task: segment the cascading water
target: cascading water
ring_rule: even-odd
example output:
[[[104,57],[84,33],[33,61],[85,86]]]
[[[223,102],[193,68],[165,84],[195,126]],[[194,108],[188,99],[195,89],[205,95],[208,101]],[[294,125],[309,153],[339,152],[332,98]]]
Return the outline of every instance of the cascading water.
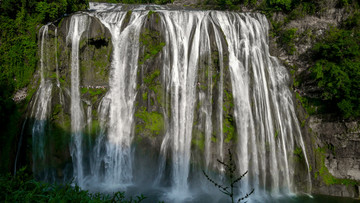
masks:
[[[231,148],[237,155],[238,175],[249,169],[249,175],[243,180],[242,190],[254,188],[258,191],[271,191],[271,193],[287,193],[295,190],[295,183],[293,179],[295,169],[291,161],[295,147],[299,147],[303,150],[306,164],[309,169],[304,143],[295,111],[291,92],[288,86],[289,74],[275,57],[270,56],[268,44],[268,24],[266,18],[259,14],[246,14],[230,12],[172,10],[168,7],[150,6],[134,6],[131,12],[119,5],[92,3],[89,12],[72,14],[65,43],[71,44],[71,50],[69,67],[71,71],[71,82],[69,98],[63,98],[60,105],[64,108],[70,103],[69,115],[71,138],[70,150],[73,168],[73,175],[80,187],[98,190],[119,189],[136,183],[141,179],[133,174],[137,171],[153,174],[148,180],[162,187],[170,187],[170,197],[182,199],[191,193],[194,187],[194,182],[204,181],[203,177],[196,177],[202,169],[223,174],[224,169],[217,164],[216,159],[225,160],[227,148]],[[88,67],[83,66],[81,55],[83,44],[96,44],[93,39],[84,40],[85,32],[89,36],[96,32],[89,27],[97,20],[108,30],[111,40],[111,63],[109,72],[108,91],[99,99],[84,98],[82,71]],[[139,168],[134,160],[143,158],[137,156],[135,152],[141,147],[142,133],[134,130],[140,118],[135,116],[141,109],[141,120],[155,123],[150,117],[155,109],[164,120],[164,129],[163,133],[147,139],[161,140],[152,146],[157,158],[157,170]],[[33,127],[34,152],[39,151],[43,148],[44,123],[48,116],[52,85],[42,73],[40,86],[33,102],[32,115],[36,120]],[[165,43],[159,52],[150,51],[148,55],[140,52],[144,44],[140,42],[143,35],[156,28],[159,32],[158,36]],[[146,84],[150,84],[158,74],[146,79],[142,75],[144,70],[156,63],[156,68],[161,73],[159,79],[160,91],[153,87],[145,94],[139,96],[139,91]],[[41,72],[43,72],[43,45],[47,30],[46,26],[41,31]],[[41,153],[35,153],[34,163],[41,164],[40,160],[47,160]],[[57,83],[59,87],[59,77],[65,77],[56,65]],[[151,98],[157,94],[164,96],[155,103]],[[146,108],[139,98],[146,98]],[[150,126],[147,132],[157,131]],[[309,174],[308,184],[312,185]],[[143,59],[150,61],[144,64]]]
[[[172,46],[166,48],[171,56],[170,75],[171,113],[170,124],[169,129],[170,143],[172,150],[172,174],[173,188],[174,192],[179,193],[187,192],[188,188],[187,180],[189,175],[191,137],[194,113],[194,104],[196,100],[195,96],[196,84],[196,76],[200,46],[200,32],[202,15],[184,15],[179,12],[161,12],[166,39],[166,46]]]
[[[110,80],[109,82],[110,90],[104,98],[99,110],[101,120],[108,120],[108,123],[102,123],[102,128],[107,128],[107,135],[103,134],[98,138],[96,149],[100,149],[102,144],[105,144],[105,152],[96,151],[93,165],[95,166],[92,170],[92,174],[98,178],[102,176],[102,170],[100,167],[101,162],[105,162],[105,173],[102,181],[108,184],[115,185],[122,185],[131,183],[132,179],[132,167],[131,146],[134,108],[134,104],[136,97],[136,80],[140,30],[146,16],[147,12],[134,13],[129,20],[128,25],[124,30],[121,29],[126,18],[126,12],[116,12],[112,13],[100,13],[96,15],[106,27],[110,30],[114,49],[112,54],[113,60],[111,65]]]
[[[32,109],[30,117],[35,120],[34,121],[31,131],[33,136],[32,138],[33,152],[33,171],[35,175],[39,175],[42,171],[42,167],[46,164],[45,149],[45,140],[46,126],[50,110],[51,99],[52,85],[51,81],[46,79],[45,75],[49,61],[48,55],[44,52],[47,41],[49,25],[44,25],[40,30],[41,47],[40,48],[41,51],[40,56],[40,85],[37,91],[33,101]]]
[[[276,58],[270,56],[267,39],[268,24],[264,16],[258,14],[254,16],[247,15],[231,14],[226,15],[216,11],[216,21],[222,29],[227,40],[229,48],[229,64],[232,78],[231,79],[233,90],[237,131],[240,138],[238,143],[239,151],[239,161],[240,171],[244,172],[249,169],[256,176],[254,185],[270,186],[274,192],[279,192],[280,189],[286,188],[292,191],[293,187],[293,181],[291,177],[293,170],[288,162],[288,157],[294,149],[294,138],[297,138],[305,151],[298,122],[296,117],[292,100],[292,95],[287,85],[289,78],[288,74],[285,68],[279,64]],[[271,181],[266,181],[271,177]],[[306,155],[305,157],[308,166]]]
[[[81,101],[80,94],[80,79],[79,70],[80,66],[79,57],[79,45],[81,37],[83,33],[87,27],[88,23],[88,16],[84,15],[73,15],[71,18],[70,27],[69,29],[70,31],[67,36],[67,42],[71,44],[72,47],[71,52],[71,110],[71,121],[72,143],[70,149],[73,160],[74,170],[74,175],[76,178],[77,183],[81,186],[83,185],[84,172],[83,165],[83,147],[82,145],[83,141],[82,134],[84,122],[84,113]]]

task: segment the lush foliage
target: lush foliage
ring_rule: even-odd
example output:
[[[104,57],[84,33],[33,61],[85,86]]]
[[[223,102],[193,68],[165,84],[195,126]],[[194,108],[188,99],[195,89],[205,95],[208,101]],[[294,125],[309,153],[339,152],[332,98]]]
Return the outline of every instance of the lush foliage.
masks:
[[[26,0],[19,1],[15,0],[2,0],[0,7],[0,20],[1,36],[0,61],[1,83],[4,84],[4,83],[17,89],[26,86],[29,82],[35,69],[37,61],[37,32],[41,24],[56,20],[65,14],[87,8],[87,0],[70,0],[54,1],[50,0],[46,1]]]
[[[165,42],[162,41],[160,37],[160,33],[154,30],[145,29],[141,34],[139,40],[142,46],[144,46],[144,56],[139,60],[139,64],[141,65],[145,63],[145,61],[157,55],[162,49],[165,45]]]
[[[328,3],[327,0],[315,0],[317,1],[309,0],[207,0],[202,2],[205,5],[212,5],[219,9],[241,10],[241,7],[245,6],[246,7],[251,7],[259,10],[268,14],[274,12],[282,12],[288,14],[295,13],[299,14],[300,13],[314,14],[315,13],[323,10],[324,5]],[[339,0],[338,7],[344,7],[349,5],[353,2],[350,0]]]
[[[203,2],[205,3],[203,4],[208,5],[213,5],[218,9],[225,10],[223,9],[237,10],[240,8],[238,7],[242,5],[247,6],[255,6],[257,1],[258,0],[207,0]]]
[[[88,4],[86,0],[49,0],[45,1],[35,0],[2,0],[0,3],[0,86],[1,90],[0,95],[0,124],[2,128],[2,135],[12,135],[9,137],[1,136],[0,154],[3,159],[9,157],[5,148],[13,146],[9,140],[15,140],[14,137],[18,128],[18,122],[21,117],[17,116],[17,107],[11,98],[15,91],[27,86],[31,80],[37,64],[37,33],[42,24],[58,19],[67,13],[71,13],[86,8]],[[3,170],[7,167],[4,164],[0,169]]]
[[[327,32],[323,40],[318,43],[314,46],[314,56],[315,64],[311,69],[313,78],[317,80],[317,84],[322,90],[322,98],[328,106],[328,109],[332,109],[342,114],[344,118],[355,117],[360,117],[360,15],[358,13],[348,19],[344,24],[343,29],[333,28]]]
[[[116,3],[133,4],[164,4],[171,3],[175,0],[94,0],[96,3],[96,1],[99,2]]]
[[[268,4],[273,8],[277,10],[279,10],[290,11],[290,10],[292,6],[292,0],[268,0]]]
[[[127,199],[123,192],[117,192],[112,195],[107,195],[99,193],[90,193],[87,191],[82,190],[77,186],[72,187],[70,184],[61,185],[57,185],[39,182],[34,180],[25,172],[25,168],[23,168],[14,176],[8,175],[4,176],[0,176],[0,201],[3,202],[108,202],[112,202],[135,203],[140,202],[146,198],[142,195],[138,196],[134,199],[131,198]]]
[[[296,48],[294,40],[297,36],[297,30],[296,28],[293,28],[289,29],[285,29],[280,31],[282,32],[279,32],[279,37],[278,42],[284,47],[287,52],[287,53],[291,55],[295,53],[296,49]]]

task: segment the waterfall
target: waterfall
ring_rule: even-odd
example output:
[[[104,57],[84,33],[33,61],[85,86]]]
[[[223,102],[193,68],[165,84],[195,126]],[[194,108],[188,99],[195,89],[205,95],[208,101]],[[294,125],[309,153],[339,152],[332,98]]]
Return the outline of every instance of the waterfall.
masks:
[[[215,159],[226,160],[228,147],[232,150],[237,167],[236,174],[249,173],[242,181],[241,191],[254,188],[258,191],[269,191],[275,195],[296,191],[295,170],[293,162],[295,147],[300,147],[303,151],[310,188],[311,184],[308,161],[304,142],[295,110],[292,93],[289,87],[290,76],[285,67],[269,53],[268,36],[269,25],[264,15],[259,14],[213,11],[199,11],[177,10],[164,6],[146,5],[132,6],[130,11],[124,6],[115,4],[91,3],[90,11],[73,14],[68,24],[66,44],[71,46],[70,61],[67,68],[71,69],[71,76],[67,79],[71,82],[69,98],[60,95],[61,104],[65,109],[69,102],[69,111],[64,110],[64,114],[69,114],[71,139],[69,147],[72,161],[73,173],[77,184],[86,189],[103,190],[115,190],[137,184],[141,178],[134,175],[144,173],[145,179],[153,183],[153,187],[166,187],[170,198],[179,198],[183,200],[197,190],[195,182],[204,181],[200,170],[225,175],[225,168],[218,164]],[[84,37],[85,33],[90,37],[100,30],[102,25],[108,32],[111,43],[111,52],[107,91],[91,100],[79,89],[87,85],[82,79],[82,71],[89,69],[82,62],[81,52],[88,47],[80,45],[94,43],[94,39],[86,41]],[[36,119],[32,128],[34,147],[34,160],[47,160],[43,152],[44,144],[45,126],[51,102],[52,85],[44,74],[46,64],[43,52],[48,28],[44,26],[41,30],[41,61],[40,65],[41,79],[39,88],[33,102],[32,115]],[[164,131],[157,135],[147,137],[134,130],[140,118],[135,118],[136,112],[143,108],[139,94],[144,83],[140,84],[146,75],[142,71],[151,66],[160,73],[156,80],[161,88],[153,93],[152,97],[162,94],[161,102],[150,102],[151,98],[146,92],[147,104],[146,115],[156,112],[164,119]],[[159,30],[157,37],[163,41],[164,45],[159,52],[151,51],[152,56],[141,53],[144,45],[140,43],[143,34],[148,32],[149,28]],[[141,147],[152,148],[156,155],[153,162],[157,169],[137,167],[135,159],[143,160],[149,157],[137,157],[136,152]],[[56,83],[61,91],[67,87],[60,87],[59,76],[66,77],[56,64]],[[90,27],[97,21],[100,25],[95,30]],[[59,34],[56,28],[55,39],[60,38]],[[139,62],[144,58],[149,61],[143,64]],[[95,124],[98,129],[93,136]],[[145,139],[146,146],[140,142]]]
[[[187,184],[189,173],[191,137],[194,113],[195,94],[197,65],[200,46],[199,44],[202,15],[190,15],[186,16],[179,12],[166,12],[162,12],[166,39],[166,48],[171,56],[170,76],[171,113],[169,134],[171,142],[172,154],[172,172],[173,190],[178,193],[187,192]],[[193,33],[193,42],[191,39]]]
[[[237,131],[240,137],[238,145],[239,151],[239,161],[240,171],[244,172],[249,169],[254,173],[256,178],[255,185],[270,186],[275,193],[278,193],[280,189],[286,188],[292,190],[294,184],[290,173],[294,170],[289,164],[288,157],[294,149],[294,139],[297,139],[303,149],[305,150],[299,126],[299,122],[296,116],[292,99],[292,95],[288,87],[289,75],[285,67],[281,66],[275,57],[271,57],[269,53],[268,40],[268,25],[267,21],[263,15],[257,14],[253,16],[247,14],[243,15],[236,14],[226,15],[217,11],[216,18],[226,37],[229,49],[229,64],[232,78],[231,79],[233,90],[235,109],[235,114],[237,125]],[[307,159],[305,155],[306,163],[309,168]],[[309,174],[309,181],[311,185],[310,174]],[[267,181],[270,176],[271,182]]]
[[[83,185],[84,172],[83,165],[83,148],[82,144],[83,140],[82,136],[83,132],[82,132],[84,124],[84,114],[80,96],[80,89],[79,60],[79,45],[82,34],[86,30],[88,22],[88,16],[84,15],[73,15],[71,18],[69,32],[66,38],[67,42],[71,44],[71,110],[71,121],[72,143],[70,148],[74,166],[74,175],[76,178],[77,182],[80,186]]]
[[[126,17],[127,12],[114,12],[109,14],[101,13],[96,15],[106,27],[110,30],[112,38],[112,43],[114,48],[112,56],[113,58],[111,66],[110,79],[109,83],[110,89],[104,99],[111,102],[102,102],[99,112],[103,120],[108,120],[108,124],[102,126],[102,128],[107,128],[106,143],[105,141],[106,149],[104,154],[95,153],[97,157],[96,162],[103,161],[105,164],[104,182],[113,185],[122,185],[132,183],[132,167],[131,146],[134,108],[134,104],[136,97],[136,78],[138,62],[139,38],[141,27],[148,12],[140,12],[134,13],[129,20],[128,24],[124,30],[122,30]],[[96,177],[101,177],[101,168],[96,167],[93,173]],[[104,144],[100,140],[104,139],[104,135],[99,137],[98,145]],[[108,109],[108,114],[101,113],[104,109]],[[96,146],[98,150],[102,146]],[[98,166],[100,163],[93,163]]]
[[[50,111],[52,85],[51,81],[47,80],[45,76],[46,71],[49,64],[49,55],[45,51],[47,44],[48,31],[49,25],[44,25],[40,30],[40,34],[39,38],[41,39],[40,44],[40,84],[33,101],[32,105],[32,109],[31,113],[30,118],[35,119],[31,131],[32,136],[33,158],[33,171],[36,175],[40,175],[43,171],[40,169],[46,164],[45,149],[46,148],[45,143],[46,124],[47,124],[48,115]]]

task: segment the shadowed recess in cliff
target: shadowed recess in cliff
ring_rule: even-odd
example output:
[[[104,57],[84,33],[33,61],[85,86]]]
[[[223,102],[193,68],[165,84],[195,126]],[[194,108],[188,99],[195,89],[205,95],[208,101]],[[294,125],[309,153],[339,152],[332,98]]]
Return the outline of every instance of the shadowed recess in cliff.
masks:
[[[224,151],[230,148],[236,153],[237,175],[249,170],[249,174],[241,185],[243,191],[253,188],[260,193],[286,194],[300,190],[307,192],[311,190],[309,166],[298,120],[295,113],[292,94],[289,88],[290,75],[275,57],[270,56],[268,45],[268,23],[264,15],[232,12],[173,10],[158,6],[146,5],[133,6],[131,10],[112,4],[91,4],[90,10],[72,15],[60,23],[57,34],[47,39],[46,26],[41,29],[41,45],[51,40],[67,48],[60,55],[61,60],[55,59],[62,65],[48,71],[56,71],[56,80],[47,80],[51,76],[41,75],[41,82],[33,103],[32,112],[42,111],[41,115],[30,115],[35,121],[32,134],[34,154],[43,147],[43,135],[52,131],[44,131],[41,122],[57,123],[71,135],[69,146],[73,172],[66,175],[69,167],[57,169],[58,173],[53,175],[63,177],[74,176],[77,184],[86,189],[101,191],[110,191],[135,187],[146,187],[143,183],[166,190],[166,198],[182,200],[193,195],[195,191],[212,191],[201,173],[202,168],[210,173],[222,174],[224,169],[217,166],[216,159],[225,160]],[[61,89],[62,101],[59,106],[62,122],[57,122],[60,118],[46,115],[54,115],[56,104],[50,109],[51,95],[59,92],[51,90],[53,82]],[[100,87],[82,79],[88,69],[97,70],[96,74],[109,75]],[[104,62],[97,58],[91,67],[84,66],[85,52],[95,58],[97,53],[107,54],[111,52]],[[304,156],[301,172],[295,168],[295,149],[300,149]],[[41,163],[47,153],[34,156],[34,166],[45,167],[46,163]],[[297,174],[303,174],[305,187],[299,187],[293,177]],[[41,46],[41,58],[51,49]],[[94,37],[97,33],[102,32],[101,37]],[[44,67],[41,62],[41,74]],[[240,190],[235,194],[242,195]]]

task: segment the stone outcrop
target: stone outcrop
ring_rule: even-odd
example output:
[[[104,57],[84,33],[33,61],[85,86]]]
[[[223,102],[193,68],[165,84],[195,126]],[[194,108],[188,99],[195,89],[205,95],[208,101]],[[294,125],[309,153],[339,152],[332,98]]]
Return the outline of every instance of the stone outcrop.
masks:
[[[320,171],[315,176],[315,182],[314,192],[318,193],[339,196],[352,197],[359,198],[360,172],[360,126],[358,121],[347,122],[343,121],[332,121],[328,119],[317,116],[312,116],[309,120],[309,126],[312,131],[312,135],[316,141],[314,144],[316,149],[315,152],[315,160],[316,168]]]

